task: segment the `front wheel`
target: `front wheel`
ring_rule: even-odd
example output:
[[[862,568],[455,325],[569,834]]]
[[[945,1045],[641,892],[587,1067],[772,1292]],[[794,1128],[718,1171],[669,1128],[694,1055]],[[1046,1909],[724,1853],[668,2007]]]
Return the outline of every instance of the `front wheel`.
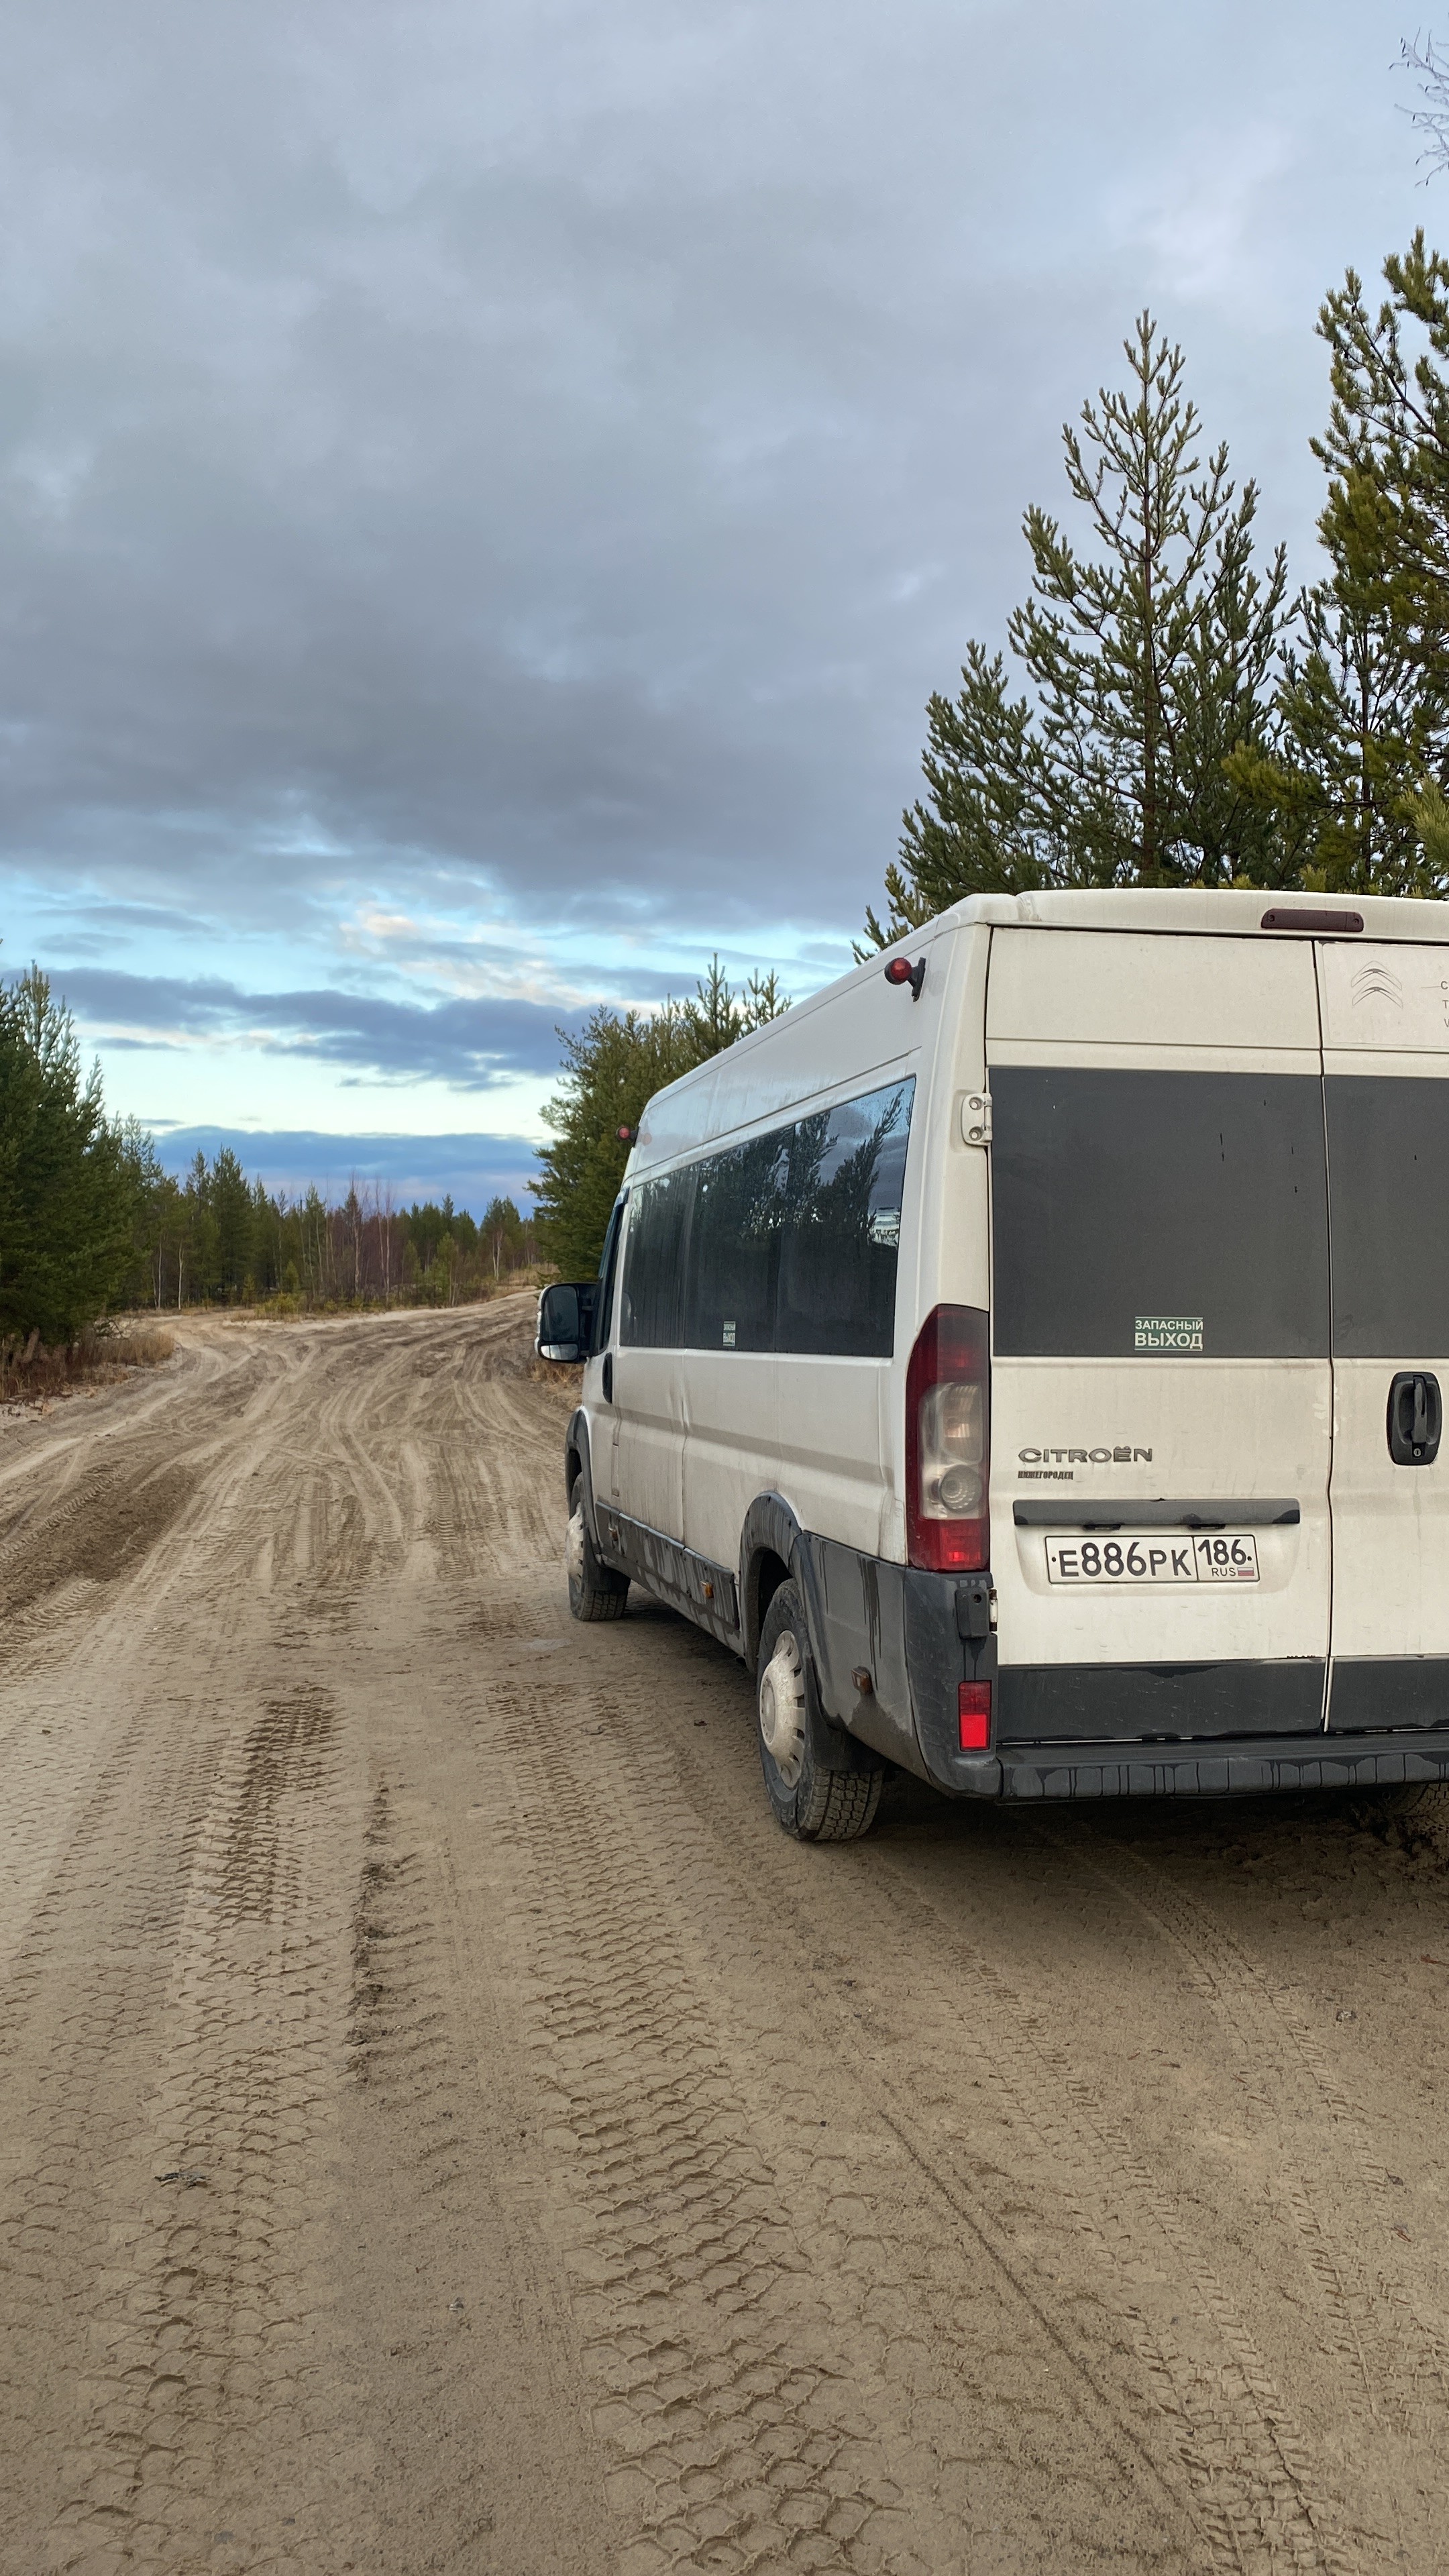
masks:
[[[581,1473],[572,1486],[566,1545],[569,1605],[574,1618],[585,1623],[621,1618],[627,1606],[628,1578],[602,1563],[595,1550],[584,1510],[584,1481]]]
[[[850,1760],[842,1764],[820,1707],[812,1670],[803,1604],[795,1584],[785,1582],[772,1597],[761,1634],[757,1706],[761,1758],[767,1792],[778,1822],[794,1839],[843,1842],[864,1835],[876,1819],[884,1773],[845,1738]]]

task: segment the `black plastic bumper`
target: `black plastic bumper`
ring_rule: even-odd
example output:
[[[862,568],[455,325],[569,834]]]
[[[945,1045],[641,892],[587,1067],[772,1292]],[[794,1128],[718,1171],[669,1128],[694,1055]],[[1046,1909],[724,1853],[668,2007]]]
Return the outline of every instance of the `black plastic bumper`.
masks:
[[[1215,1798],[1290,1790],[1369,1788],[1449,1779],[1449,1732],[1413,1737],[1380,1735],[1223,1739],[1196,1746],[1093,1745],[1049,1747],[1009,1746],[990,1756],[957,1754],[950,1758],[948,1785],[956,1794],[1009,1800],[1060,1801],[1138,1796]]]

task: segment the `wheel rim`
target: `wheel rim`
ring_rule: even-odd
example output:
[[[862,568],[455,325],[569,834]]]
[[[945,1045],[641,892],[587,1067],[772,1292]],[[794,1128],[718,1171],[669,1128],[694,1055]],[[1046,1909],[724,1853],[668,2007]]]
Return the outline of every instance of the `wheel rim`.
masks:
[[[566,1563],[569,1579],[576,1589],[582,1589],[584,1574],[584,1547],[585,1535],[583,1514],[580,1506],[571,1515],[568,1523],[566,1546]]]
[[[786,1788],[797,1785],[805,1757],[805,1679],[798,1644],[790,1630],[783,1631],[761,1675],[759,1693],[759,1721],[762,1740]]]

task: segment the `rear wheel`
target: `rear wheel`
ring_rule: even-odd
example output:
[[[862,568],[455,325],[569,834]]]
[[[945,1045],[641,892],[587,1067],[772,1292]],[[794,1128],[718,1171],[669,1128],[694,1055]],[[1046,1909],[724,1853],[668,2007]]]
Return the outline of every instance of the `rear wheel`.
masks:
[[[584,1481],[581,1473],[572,1486],[566,1545],[566,1556],[570,1610],[575,1619],[585,1622],[618,1619],[627,1607],[628,1578],[602,1563],[594,1548],[584,1509]]]
[[[812,1668],[802,1601],[794,1583],[780,1585],[770,1603],[761,1636],[757,1702],[760,1748],[766,1788],[778,1822],[794,1838],[813,1841],[846,1841],[863,1835],[876,1819],[884,1773],[861,1756],[842,1764],[830,1738],[836,1734],[821,1714]],[[851,1757],[857,1749],[845,1738]]]
[[[1425,1831],[1449,1830],[1449,1781],[1441,1780],[1413,1783],[1407,1782],[1367,1793],[1363,1804],[1375,1817],[1409,1820]]]

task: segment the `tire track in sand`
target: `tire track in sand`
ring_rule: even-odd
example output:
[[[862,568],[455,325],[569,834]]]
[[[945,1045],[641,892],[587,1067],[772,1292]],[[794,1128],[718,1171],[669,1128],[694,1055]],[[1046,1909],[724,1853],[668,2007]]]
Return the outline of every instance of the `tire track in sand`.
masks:
[[[1142,2450],[1124,2399],[1150,2415],[1154,2385],[1128,2390],[1053,2307],[979,2187],[933,2152],[898,2094],[861,2075],[858,2028],[815,2038],[772,2025],[731,2033],[698,1938],[701,1915],[737,1944],[763,1891],[719,1882],[719,1855],[679,1790],[668,1753],[652,1760],[608,1694],[595,1700],[604,1743],[581,1757],[543,1694],[505,1720],[522,1853],[518,1884],[530,1930],[538,2039],[569,2179],[555,2216],[571,2250],[585,2350],[607,2390],[595,2418],[619,2459],[612,2499],[643,2531],[627,2568],[801,2565],[900,2570],[1060,2564],[1073,2545],[1095,2551],[1110,2526],[1119,2564],[1346,2569],[1359,2561],[1336,2544],[1283,2408],[1239,2338],[1241,2401],[1196,2410],[1196,2481]],[[848,2036],[854,2109],[887,2201],[928,2188],[939,2200],[906,2235],[873,2204],[870,2222],[897,2313],[886,2327],[859,2272],[861,2173],[826,2170],[812,2102]],[[1040,2477],[1041,2528],[1019,2508],[1008,2547],[971,2505],[972,2468],[995,2444],[992,2479]],[[965,2435],[953,2344],[965,2343],[971,2431]],[[1159,2361],[1154,2394],[1172,2396],[1172,2354]],[[820,1925],[795,1926],[807,1950]]]

